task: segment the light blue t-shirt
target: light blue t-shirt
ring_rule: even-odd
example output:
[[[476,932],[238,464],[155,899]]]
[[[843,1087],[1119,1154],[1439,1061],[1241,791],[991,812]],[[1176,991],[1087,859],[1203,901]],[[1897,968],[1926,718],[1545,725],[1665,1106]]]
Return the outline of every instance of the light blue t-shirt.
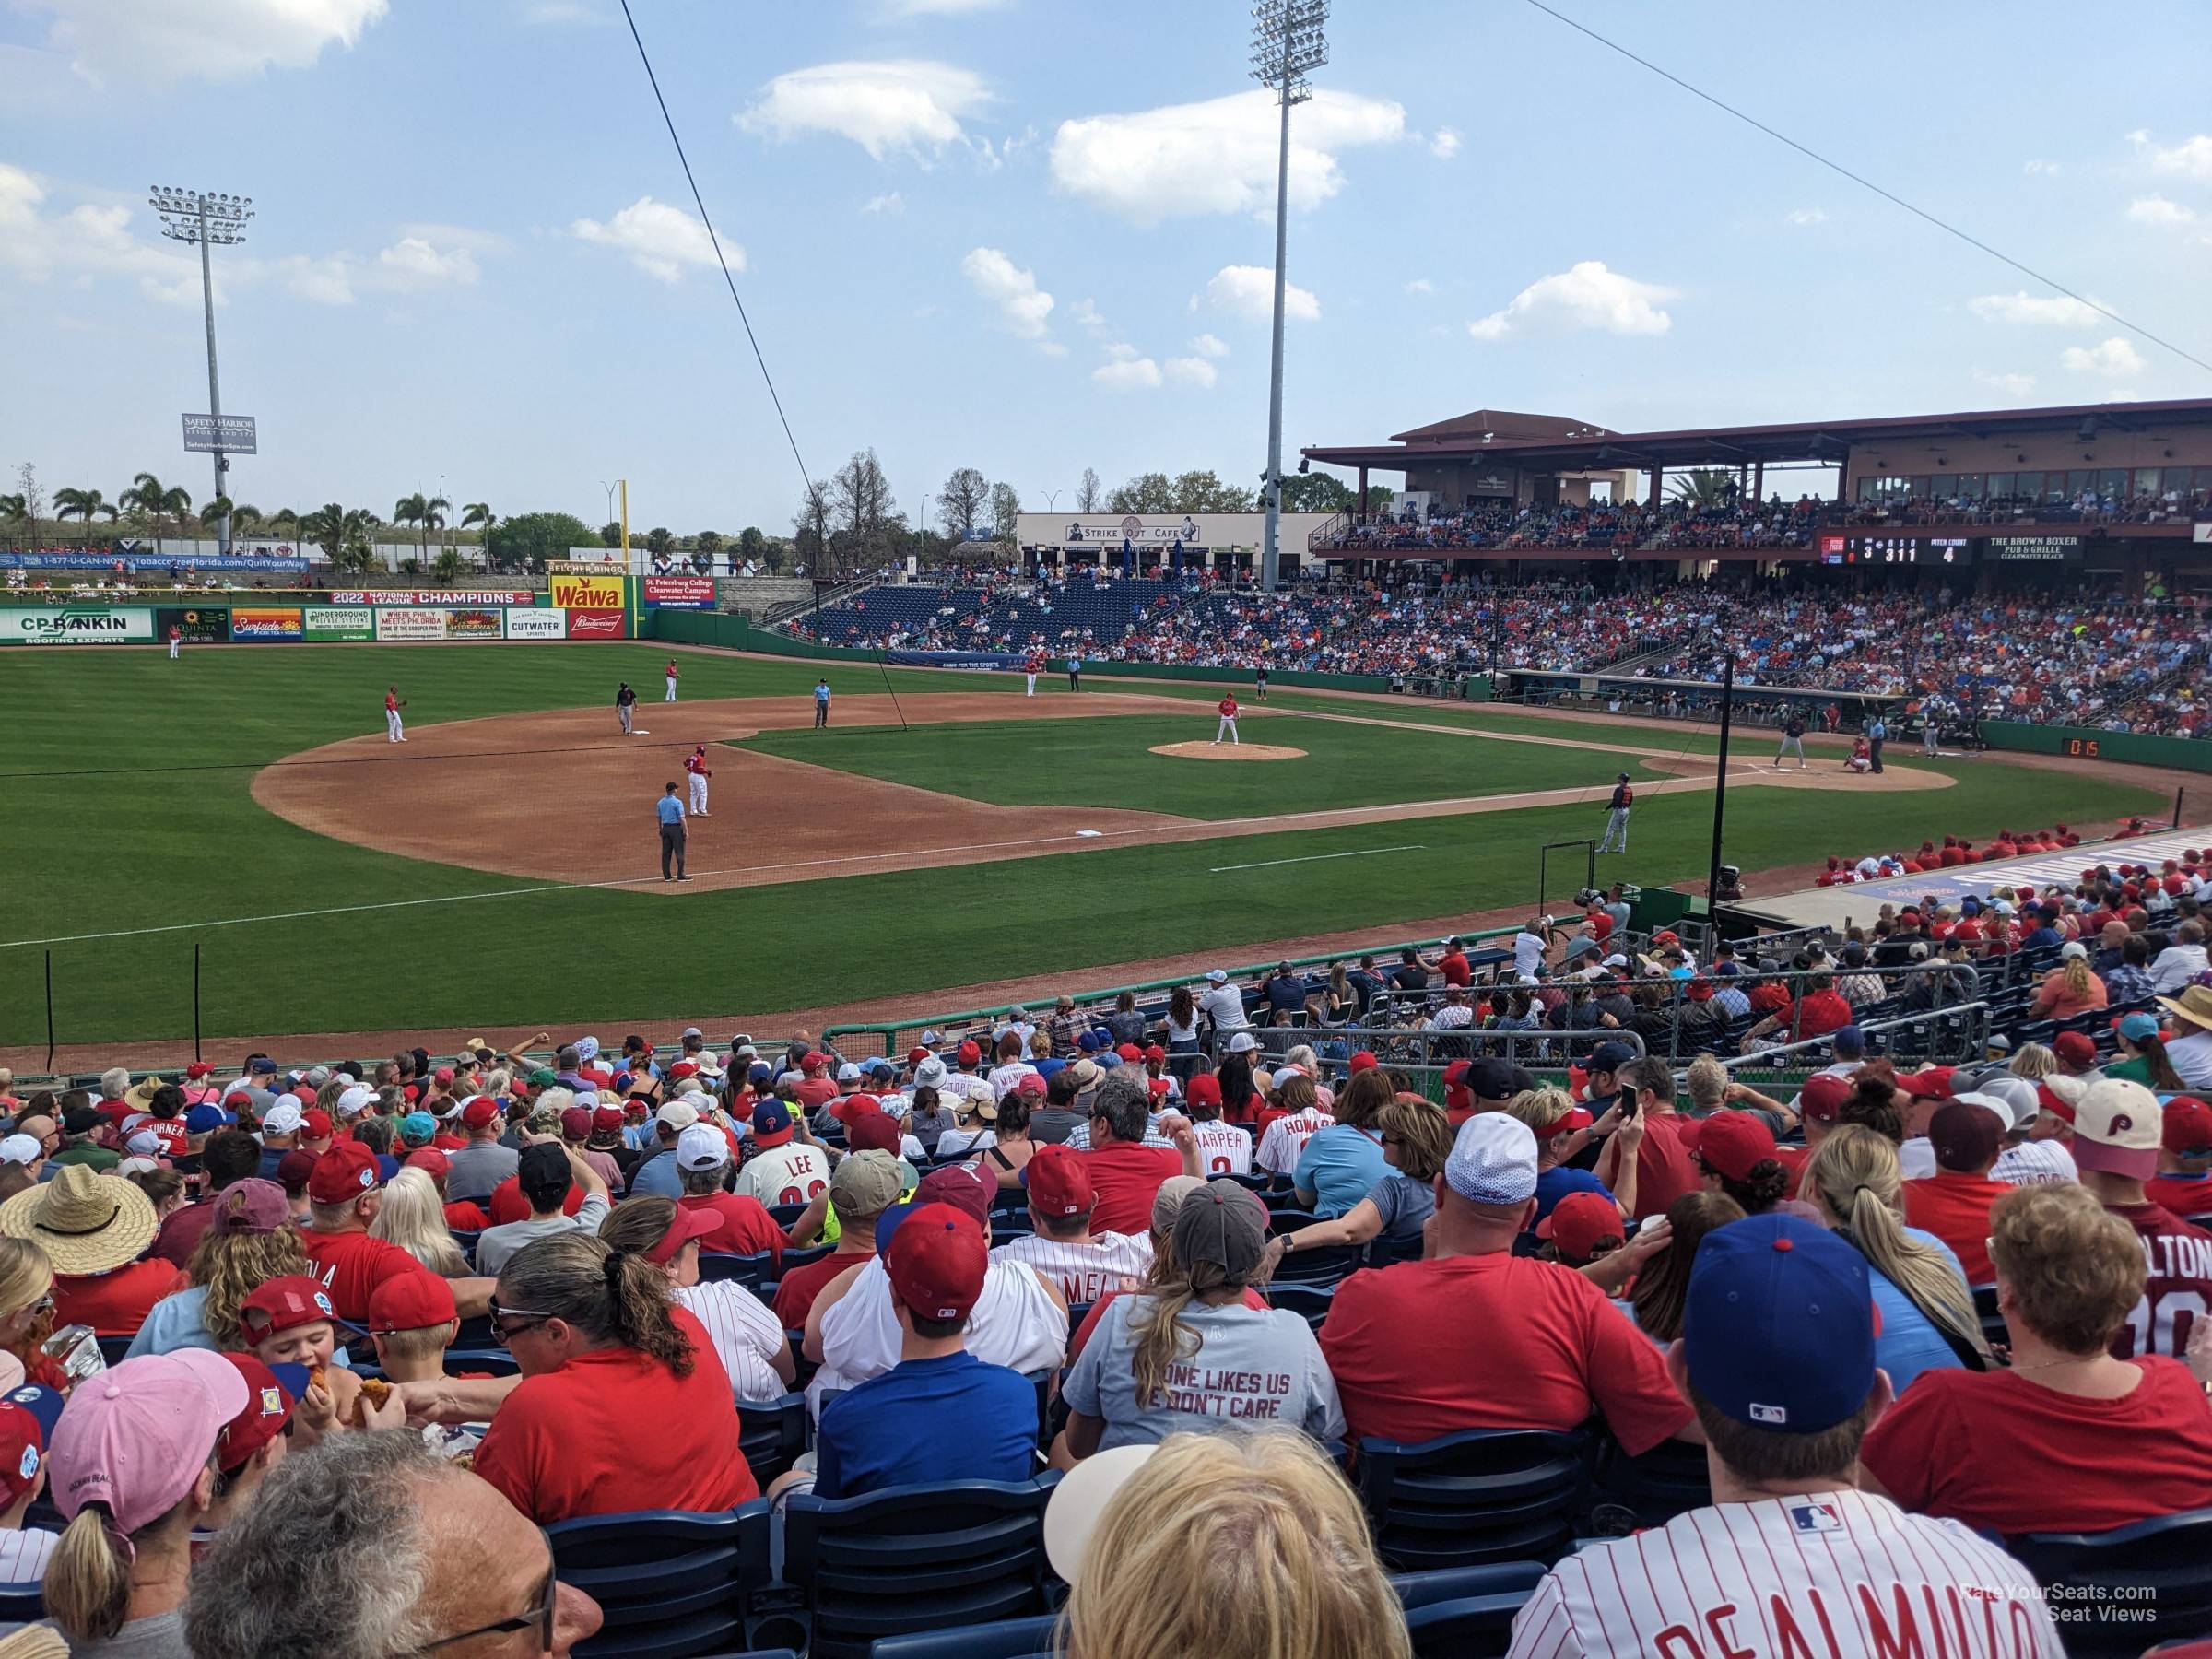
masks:
[[[830,688],[826,684],[818,684],[814,690],[814,697],[818,703],[826,705],[830,702],[831,695]]]
[[[1280,1426],[1300,1429],[1317,1440],[1341,1439],[1347,1430],[1335,1385],[1312,1330],[1300,1315],[1283,1310],[1254,1310],[1238,1300],[1209,1308],[1194,1300],[1182,1309],[1178,1322],[1201,1338],[1197,1352],[1167,1367],[1162,1395],[1141,1406],[1136,1399],[1134,1360],[1138,1340],[1130,1324],[1133,1312],[1149,1313],[1156,1299],[1145,1294],[1113,1299],[1062,1388],[1070,1409],[1105,1421],[1100,1449],[1156,1443],[1172,1432]]]
[[[1298,1193],[1314,1193],[1314,1212],[1320,1219],[1343,1216],[1392,1171],[1383,1158],[1380,1144],[1371,1134],[1350,1125],[1338,1124],[1322,1129],[1306,1143],[1293,1175]]]
[[[1894,1391],[1901,1395],[1922,1371],[1960,1368],[1959,1359],[1933,1323],[1893,1282],[1868,1264],[1870,1289],[1882,1324],[1876,1344],[1876,1361],[1889,1376]],[[1927,1231],[1909,1227],[1903,1230],[1909,1238],[1939,1251],[1963,1285],[1967,1280],[1956,1255],[1941,1240]]]
[[[685,811],[681,799],[673,795],[664,794],[656,804],[656,812],[659,822],[664,825],[680,824],[685,817]]]
[[[125,1357],[129,1359],[162,1354],[185,1347],[220,1351],[204,1323],[203,1312],[207,1294],[206,1288],[194,1286],[174,1293],[157,1302],[135,1336]],[[343,1344],[335,1350],[332,1361],[344,1369],[352,1363]]]

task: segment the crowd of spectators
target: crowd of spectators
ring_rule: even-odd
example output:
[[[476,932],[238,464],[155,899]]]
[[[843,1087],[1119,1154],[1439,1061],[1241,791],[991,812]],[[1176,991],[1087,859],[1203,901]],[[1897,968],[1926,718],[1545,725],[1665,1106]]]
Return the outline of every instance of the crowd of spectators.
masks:
[[[851,1498],[916,1484],[1065,1475],[1046,1525],[1071,1653],[1406,1653],[1405,1628],[1364,1515],[1321,1444],[1489,1429],[1603,1430],[1627,1456],[1703,1446],[1712,1510],[1691,1505],[1641,1547],[1693,1547],[1703,1517],[1752,1528],[1810,1502],[1899,1543],[1885,1567],[1915,1598],[1930,1548],[2015,1606],[2029,1652],[2059,1652],[2030,1572],[1973,1535],[2105,1529],[2212,1505],[2212,1330],[2185,1315],[2211,1288],[2212,1147],[2212,973],[2204,950],[2207,865],[2194,853],[2165,868],[2094,863],[2072,888],[1903,910],[1770,978],[1749,946],[1700,961],[1665,930],[1630,948],[1618,894],[1595,894],[1571,930],[1534,917],[1495,964],[1461,943],[1240,983],[1219,970],[1151,1005],[1021,1010],[879,1059],[688,1030],[674,1047],[581,1036],[347,1064],[288,1067],[267,1056],[56,1091],[0,1088],[0,1470],[11,1475],[0,1547],[76,1653],[401,1653],[524,1630],[555,1653],[591,1635],[599,1609],[554,1570],[541,1527],[586,1516]],[[1855,1019],[1926,984],[1960,1002],[2009,958],[2051,957],[2026,1018],[2118,1015],[2110,1050],[2076,1030],[1916,1072],[1866,1053]],[[1519,1615],[1516,1651],[1534,1655],[1660,1646],[1647,1615],[1602,1593],[1603,1542],[1559,1560]],[[1742,1000],[1747,1046],[1818,1035],[1828,1063],[1801,1084],[1752,1088],[1670,1033]],[[1333,1037],[1374,1014],[1471,1049],[1441,1069],[1440,1104],[1416,1075]],[[1618,1030],[1546,1078],[1480,1047],[1481,1033]],[[806,1452],[756,1471],[742,1424],[805,1383]],[[1803,1597],[1826,1569],[1793,1555],[1759,1593]],[[1335,1286],[1316,1312],[1285,1301],[1284,1283]],[[1054,1432],[1040,1433],[1035,1376],[1053,1377]],[[334,1585],[303,1596],[295,1572],[324,1561]]]

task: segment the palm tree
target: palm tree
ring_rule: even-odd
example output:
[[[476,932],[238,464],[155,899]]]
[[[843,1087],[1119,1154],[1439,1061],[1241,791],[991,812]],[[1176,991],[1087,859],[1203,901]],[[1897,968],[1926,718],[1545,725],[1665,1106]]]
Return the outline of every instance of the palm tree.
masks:
[[[1670,481],[1670,494],[1677,504],[1692,510],[1725,506],[1735,494],[1736,487],[1734,474],[1722,469],[1693,469],[1687,473],[1676,475]]]
[[[27,547],[29,514],[27,498],[21,494],[0,494],[0,522],[24,527],[18,534]]]
[[[164,518],[172,518],[181,525],[184,515],[191,511],[192,498],[182,487],[165,487],[155,474],[142,472],[135,475],[132,487],[120,497],[120,507],[145,514],[152,520],[158,535]]]
[[[113,517],[117,511],[114,505],[107,502],[100,490],[64,488],[56,490],[54,497],[55,518],[60,521],[75,515],[83,521],[85,527],[82,545],[88,546],[90,520],[103,512]]]
[[[459,578],[464,569],[464,560],[457,547],[446,547],[431,562],[430,568],[433,575],[441,583],[450,585]]]
[[[479,534],[479,564],[486,571],[490,569],[488,534],[498,522],[498,517],[487,503],[480,501],[463,505],[461,522],[463,527],[476,527]]]
[[[297,543],[303,535],[301,515],[294,509],[285,506],[267,519],[266,525],[272,532],[285,535],[288,540]]]
[[[206,529],[217,529],[225,516],[234,514],[234,505],[227,495],[218,495],[211,500],[201,508],[197,515],[199,524]]]
[[[452,505],[443,497],[427,497],[418,492],[396,501],[392,516],[394,524],[418,525],[418,539],[422,558],[427,561],[427,536],[429,529],[443,527],[443,513]]]
[[[242,535],[250,533],[261,524],[262,515],[258,508],[249,503],[238,503],[233,505],[231,512],[234,534]]]
[[[426,500],[423,524],[424,529],[424,552],[427,556],[427,533],[430,530],[442,530],[446,525],[452,503],[441,496],[432,496]]]
[[[347,512],[338,502],[332,502],[294,521],[300,537],[321,548],[327,559],[335,564],[345,542],[347,527]]]

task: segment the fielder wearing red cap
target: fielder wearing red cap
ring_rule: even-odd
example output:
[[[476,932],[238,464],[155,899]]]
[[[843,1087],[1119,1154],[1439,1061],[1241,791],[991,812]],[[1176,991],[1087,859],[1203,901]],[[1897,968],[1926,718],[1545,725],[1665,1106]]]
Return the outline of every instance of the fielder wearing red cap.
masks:
[[[971,1217],[947,1204],[927,1203],[911,1208],[892,1235],[884,1259],[901,1340],[899,1364],[832,1399],[823,1409],[817,1435],[816,1496],[829,1499],[858,1496],[893,1485],[972,1480],[1021,1481],[1035,1469],[1034,1390],[1017,1371],[975,1359],[963,1346],[967,1319],[982,1292],[990,1260],[983,1230]],[[947,1422],[962,1425],[959,1434],[940,1431]]]

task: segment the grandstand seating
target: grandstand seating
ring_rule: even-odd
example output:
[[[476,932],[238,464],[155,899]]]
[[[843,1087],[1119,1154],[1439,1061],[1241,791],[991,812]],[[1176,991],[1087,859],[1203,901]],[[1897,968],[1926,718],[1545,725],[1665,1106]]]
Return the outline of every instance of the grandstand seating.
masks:
[[[1592,1443],[1587,1435],[1520,1430],[1469,1430],[1412,1444],[1371,1437],[1359,1441],[1354,1477],[1376,1530],[1377,1546],[1385,1562],[1400,1570],[1416,1571],[1512,1560],[1553,1561],[1570,1549],[1589,1492]]]
[[[605,1619],[599,1633],[575,1650],[582,1659],[669,1659],[744,1649],[749,1603],[770,1582],[770,1513],[766,1501],[759,1500],[724,1514],[652,1512],[597,1516],[552,1524],[546,1529],[559,1578],[594,1597]]]
[[[2128,1618],[2083,1618],[2065,1627],[2068,1652],[2077,1655],[2136,1654],[2165,1640],[2212,1634],[2212,1575],[2205,1568],[2212,1554],[2212,1511],[2199,1511],[2144,1521],[2100,1534],[2033,1534],[2006,1539],[2006,1547],[2048,1589],[2064,1589],[2055,1605],[2126,1610]]]

